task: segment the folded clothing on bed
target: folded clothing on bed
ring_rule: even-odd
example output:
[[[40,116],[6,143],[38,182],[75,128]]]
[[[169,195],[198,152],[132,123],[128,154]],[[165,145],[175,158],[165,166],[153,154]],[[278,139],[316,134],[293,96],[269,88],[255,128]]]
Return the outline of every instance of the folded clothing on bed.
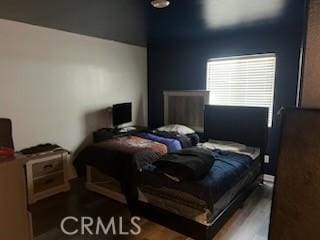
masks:
[[[139,132],[141,133],[136,133],[135,136],[150,140],[164,144],[167,146],[169,152],[172,152],[181,150],[182,148],[180,141],[177,140],[173,138],[171,138],[160,136],[157,135],[149,132]]]
[[[179,151],[167,154],[161,157],[158,161],[154,162],[154,164],[157,168],[157,170],[161,172],[168,177],[175,181],[181,182],[182,181],[187,181],[198,180],[202,178],[207,175],[213,165],[215,159],[212,152],[210,150],[193,147],[194,148],[189,148],[183,149]]]
[[[200,140],[198,134],[196,133],[187,134],[183,134],[176,132],[171,132],[155,130],[151,132],[153,133],[151,134],[155,134],[155,135],[167,138],[175,139],[179,141],[182,147],[182,148],[186,148],[190,147],[195,146],[199,143]]]

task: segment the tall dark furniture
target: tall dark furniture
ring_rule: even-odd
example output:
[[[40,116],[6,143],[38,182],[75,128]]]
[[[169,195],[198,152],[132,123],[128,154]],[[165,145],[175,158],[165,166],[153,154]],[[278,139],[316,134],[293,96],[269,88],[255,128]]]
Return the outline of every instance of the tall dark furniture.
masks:
[[[320,235],[320,110],[304,109],[286,109],[282,114],[282,135],[274,193],[272,208],[269,238],[271,240],[299,240],[303,239],[310,240],[314,240],[319,239]]]
[[[320,80],[319,82],[320,75],[319,60],[320,62],[320,44],[319,40],[320,32],[320,17],[319,19],[320,11],[320,0],[307,0],[306,2],[308,5],[308,10],[306,13],[308,19],[306,29],[306,35],[304,51],[304,55],[302,83],[302,88],[300,92],[301,96],[301,106],[306,107],[320,108]]]

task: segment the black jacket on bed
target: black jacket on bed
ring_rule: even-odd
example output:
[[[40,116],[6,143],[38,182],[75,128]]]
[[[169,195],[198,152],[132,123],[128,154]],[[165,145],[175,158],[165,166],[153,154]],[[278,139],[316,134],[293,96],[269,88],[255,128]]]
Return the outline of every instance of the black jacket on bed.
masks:
[[[157,161],[153,164],[158,168],[156,169],[172,179],[178,181],[187,181],[198,180],[206,176],[212,167],[214,163],[215,159],[213,155],[212,151],[205,149],[193,147],[194,148],[189,148],[183,149],[177,152],[169,153],[163,156]]]

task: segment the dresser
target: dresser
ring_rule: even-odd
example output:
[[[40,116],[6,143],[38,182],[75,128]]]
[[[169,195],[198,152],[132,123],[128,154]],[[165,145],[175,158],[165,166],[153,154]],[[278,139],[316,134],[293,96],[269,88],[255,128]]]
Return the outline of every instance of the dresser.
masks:
[[[319,185],[320,181],[320,109],[288,109],[283,111],[282,116],[282,133],[279,157],[273,198],[269,237],[269,240],[315,240],[320,239],[320,189]]]
[[[320,58],[320,17],[319,19],[320,11],[320,0],[311,0],[307,1],[309,5],[308,10],[308,17],[307,26],[305,47],[304,54],[303,75],[302,84],[303,84],[301,92],[302,95],[301,104],[304,107],[320,108],[320,70],[319,66]]]
[[[24,169],[24,162],[23,158],[15,157],[6,159],[0,158],[0,240],[32,240],[32,228],[31,219],[30,215],[27,210],[27,200]]]

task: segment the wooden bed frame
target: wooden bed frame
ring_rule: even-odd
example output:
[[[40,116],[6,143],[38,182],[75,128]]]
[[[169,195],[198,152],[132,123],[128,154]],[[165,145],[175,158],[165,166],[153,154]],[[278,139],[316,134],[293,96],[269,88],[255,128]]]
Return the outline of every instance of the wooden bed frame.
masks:
[[[244,202],[250,195],[259,185],[263,183],[263,175],[259,175],[254,182],[249,185],[236,196],[228,205],[214,220],[212,225],[208,226],[175,214],[170,212],[146,203],[141,201],[138,202],[137,211],[132,214],[142,216],[150,220],[175,231],[192,238],[198,240],[211,240],[218,232],[223,226],[238,209],[243,207]]]
[[[87,165],[86,168],[86,188],[90,191],[95,192],[114,200],[120,202],[124,204],[128,204],[125,197],[121,192],[119,184],[116,180],[112,178],[101,172],[95,168]],[[110,185],[110,181],[112,181],[115,189],[110,189],[108,186]]]
[[[143,200],[139,199],[137,206],[132,214],[144,217],[180,233],[195,239],[204,240],[211,240],[229,218],[233,215],[235,211],[243,206],[244,202],[249,196],[259,185],[263,183],[263,162],[267,143],[268,125],[268,108],[244,107],[214,106],[208,105],[205,108],[205,113],[204,134],[205,140],[214,139],[238,142],[250,146],[260,148],[260,160],[262,164],[260,173],[254,181],[243,189],[228,205],[214,220],[210,226],[205,225],[162,209],[147,203]],[[99,173],[97,169],[87,166],[87,181],[86,186],[88,190],[93,191],[120,202],[126,204],[125,196],[120,192],[108,189],[104,185],[104,181],[109,181],[107,176],[103,177],[103,173]]]
[[[183,217],[162,209],[154,206],[147,203],[148,200],[142,200],[143,194],[139,194],[139,201],[135,212],[131,213],[134,215],[142,216],[152,221],[195,239],[207,240],[211,240],[215,234],[219,231],[224,224],[234,213],[238,209],[243,207],[244,202],[249,196],[259,185],[263,183],[263,172],[258,177],[230,202],[228,206],[215,218],[211,226],[207,226],[192,220]],[[124,204],[127,204],[125,196],[121,193],[117,191],[111,190],[105,186],[103,186],[105,181],[94,177],[97,173],[103,175],[103,174],[93,167],[87,166],[87,177],[86,188],[90,191],[92,191]],[[109,177],[105,176],[107,182]]]

